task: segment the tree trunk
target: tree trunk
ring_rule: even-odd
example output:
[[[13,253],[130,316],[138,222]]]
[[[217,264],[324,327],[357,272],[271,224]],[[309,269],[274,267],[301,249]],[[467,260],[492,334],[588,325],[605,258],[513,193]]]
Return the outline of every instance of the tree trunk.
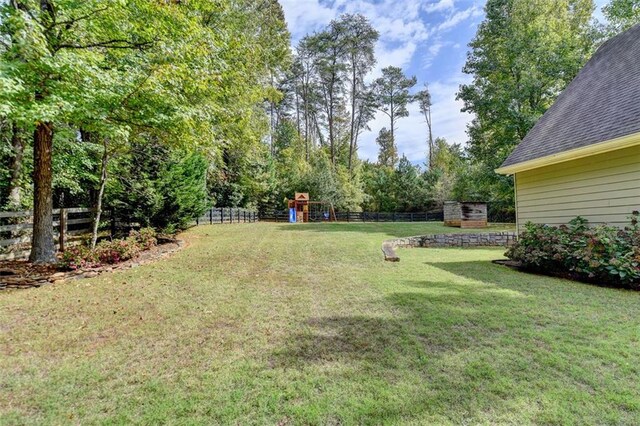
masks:
[[[12,138],[11,138],[13,154],[13,158],[11,164],[11,179],[9,187],[9,204],[15,208],[19,208],[21,204],[21,192],[20,181],[22,172],[22,168],[24,151],[24,136],[22,130],[13,122],[12,129]]]
[[[429,170],[433,170],[433,147],[434,149],[433,142],[432,128],[431,113],[431,108],[429,107],[427,114],[428,115],[427,120],[429,136]]]
[[[352,169],[352,159],[354,154],[355,148],[355,129],[356,97],[357,86],[356,67],[356,60],[352,57],[352,80],[351,103],[351,124],[350,145],[348,163],[348,169],[351,173]]]
[[[34,133],[34,170],[33,174],[34,192],[32,247],[29,260],[35,263],[52,263],[56,261],[56,254],[53,236],[53,225],[52,176],[53,124],[48,122],[39,122]]]
[[[390,115],[389,113],[390,119],[390,126],[391,138],[393,142],[394,144],[395,142],[394,136],[395,130],[395,126],[394,107],[394,103],[393,96],[391,96],[390,99]]]
[[[97,241],[99,225],[100,224],[102,209],[102,201],[107,178],[108,154],[108,142],[107,138],[104,138],[103,143],[103,151],[101,167],[100,185],[96,205],[96,209],[92,232],[91,245],[91,250],[95,249]]]
[[[294,90],[295,98],[296,119],[297,131],[299,136],[301,134],[300,113],[299,97],[299,93],[298,88],[296,82],[296,86]]]
[[[303,95],[304,111],[304,115],[305,141],[306,157],[306,161],[309,161],[310,157],[310,138],[309,134],[310,130],[309,119],[310,121],[309,113],[310,115],[309,108],[309,103],[308,82],[304,80],[303,85]]]

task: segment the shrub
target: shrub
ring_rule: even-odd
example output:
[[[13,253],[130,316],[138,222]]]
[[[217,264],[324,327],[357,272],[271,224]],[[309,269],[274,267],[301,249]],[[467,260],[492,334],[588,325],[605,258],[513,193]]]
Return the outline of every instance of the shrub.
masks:
[[[136,256],[141,250],[140,245],[136,242],[134,238],[126,238],[128,239],[108,240],[103,241],[96,246],[95,253],[100,263],[105,264],[114,264],[128,260]]]
[[[60,263],[60,267],[71,270],[83,269],[98,266],[99,262],[94,252],[91,251],[89,247],[82,245],[69,247],[65,250],[62,256],[62,259]]]
[[[640,288],[640,227],[638,223],[640,214],[636,210],[631,217],[631,225],[624,229],[603,225],[590,227],[586,219],[579,217],[574,219],[567,225],[557,227],[528,223],[516,244],[507,251],[506,256],[522,263],[525,268],[540,272],[560,274],[607,285],[634,288]]]
[[[105,240],[100,242],[93,251],[88,247],[83,245],[68,248],[63,254],[60,266],[65,269],[70,269],[72,270],[95,267],[101,264],[114,264],[131,259],[138,255],[141,251],[149,249],[157,244],[157,234],[153,228],[143,228],[138,231],[132,231],[127,239]]]
[[[134,230],[130,231],[129,238],[133,240],[140,246],[142,250],[147,250],[157,245],[157,235],[156,230],[150,227],[142,228],[138,231]]]

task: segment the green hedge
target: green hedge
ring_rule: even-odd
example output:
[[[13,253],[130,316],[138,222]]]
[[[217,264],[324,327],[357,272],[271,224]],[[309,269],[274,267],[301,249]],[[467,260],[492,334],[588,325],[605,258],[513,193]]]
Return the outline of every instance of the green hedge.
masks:
[[[624,229],[605,225],[590,227],[586,219],[579,217],[575,218],[567,225],[562,225],[558,227],[528,223],[516,244],[507,251],[506,256],[513,260],[521,262],[524,268],[538,272],[564,276],[610,286],[640,289],[640,227],[638,223],[640,214],[635,210],[630,219],[630,225]]]

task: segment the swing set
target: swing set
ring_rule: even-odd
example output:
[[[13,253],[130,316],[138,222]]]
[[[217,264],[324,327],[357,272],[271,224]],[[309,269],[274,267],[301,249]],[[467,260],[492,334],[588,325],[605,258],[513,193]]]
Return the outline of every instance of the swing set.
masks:
[[[308,193],[295,193],[295,196],[293,200],[287,200],[289,211],[289,222],[292,223],[324,222],[331,221],[337,221],[335,210],[332,203],[327,201],[310,201]]]

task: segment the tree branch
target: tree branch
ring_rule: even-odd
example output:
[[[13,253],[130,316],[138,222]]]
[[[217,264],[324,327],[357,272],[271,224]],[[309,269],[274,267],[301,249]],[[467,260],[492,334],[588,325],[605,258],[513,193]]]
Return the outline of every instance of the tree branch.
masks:
[[[48,30],[49,30],[56,26],[61,25],[65,26],[68,29],[76,23],[83,20],[90,18],[95,15],[99,13],[103,12],[109,9],[109,6],[105,6],[105,7],[91,11],[91,12],[84,15],[64,21],[56,22],[46,28]]]
[[[124,39],[115,39],[106,41],[90,43],[86,44],[71,44],[65,43],[58,45],[56,50],[67,49],[85,49],[99,47],[107,48],[112,49],[137,49],[142,50],[149,47],[154,44],[154,41],[134,42]]]

